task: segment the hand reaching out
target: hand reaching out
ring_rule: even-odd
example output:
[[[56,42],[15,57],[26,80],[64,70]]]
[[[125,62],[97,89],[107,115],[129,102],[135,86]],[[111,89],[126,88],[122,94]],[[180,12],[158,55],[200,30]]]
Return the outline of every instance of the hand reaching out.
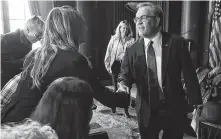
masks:
[[[124,92],[129,94],[129,87],[123,85],[119,83],[118,84],[118,90],[115,92]]]

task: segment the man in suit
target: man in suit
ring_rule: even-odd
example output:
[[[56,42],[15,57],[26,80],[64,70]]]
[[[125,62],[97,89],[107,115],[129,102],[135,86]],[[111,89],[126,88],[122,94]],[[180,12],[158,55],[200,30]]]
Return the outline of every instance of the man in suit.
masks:
[[[16,75],[20,73],[22,70],[23,64],[23,60],[26,54],[32,50],[32,44],[36,42],[41,39],[44,29],[44,21],[39,18],[40,17],[34,16],[28,20],[25,24],[24,29],[17,29],[15,32],[11,32],[6,34],[2,36],[1,41],[1,88],[12,78]]]
[[[134,82],[137,86],[136,107],[139,129],[141,135],[141,139],[159,139],[159,131],[163,130],[163,139],[182,139],[187,110],[187,103],[181,81],[181,72],[183,72],[184,77],[187,88],[188,95],[192,104],[197,105],[202,103],[200,89],[195,71],[189,54],[183,38],[161,31],[163,12],[160,6],[153,3],[144,3],[138,4],[136,16],[134,20],[138,32],[140,37],[137,41],[126,49],[125,55],[121,67],[121,73],[118,79],[119,83],[119,87],[118,92],[128,92]]]

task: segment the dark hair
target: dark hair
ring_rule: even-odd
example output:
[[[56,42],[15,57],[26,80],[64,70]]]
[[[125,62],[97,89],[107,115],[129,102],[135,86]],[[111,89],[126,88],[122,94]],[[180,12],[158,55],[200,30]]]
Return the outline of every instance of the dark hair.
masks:
[[[30,118],[43,124],[48,124],[55,130],[58,135],[59,139],[81,139],[88,135],[89,129],[89,124],[92,112],[91,108],[92,106],[93,98],[92,94],[92,90],[90,86],[87,82],[75,77],[63,77],[54,81],[47,89],[35,110],[32,114]]]

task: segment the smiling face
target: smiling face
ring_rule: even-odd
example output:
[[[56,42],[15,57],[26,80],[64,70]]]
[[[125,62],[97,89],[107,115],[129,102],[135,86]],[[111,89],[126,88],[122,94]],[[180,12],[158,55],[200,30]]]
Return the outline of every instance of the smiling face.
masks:
[[[121,37],[125,37],[127,33],[128,28],[126,24],[122,24],[121,28],[120,26],[120,31]]]
[[[152,7],[146,7],[148,6],[139,8],[136,14],[136,19],[137,17],[136,24],[136,28],[140,36],[144,38],[150,38],[154,37],[157,32],[159,31],[159,27],[160,19],[156,14],[156,10]]]

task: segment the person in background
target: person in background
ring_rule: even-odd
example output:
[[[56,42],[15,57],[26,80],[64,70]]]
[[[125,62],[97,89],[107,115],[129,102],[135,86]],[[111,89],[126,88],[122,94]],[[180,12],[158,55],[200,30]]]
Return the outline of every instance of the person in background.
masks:
[[[130,24],[125,20],[123,21],[121,21],[117,27],[115,33],[116,34],[112,36],[107,47],[107,49],[104,61],[106,69],[111,75],[113,84],[114,86],[114,91],[118,90],[117,89],[117,79],[119,72],[120,74],[120,69],[121,63],[123,59],[125,50],[126,50],[126,47],[134,42],[133,33]]]
[[[187,92],[190,99],[190,103],[196,106],[202,103],[200,88],[195,70],[190,57],[187,46],[186,47],[184,38],[161,31],[161,27],[163,22],[163,11],[160,6],[150,2],[146,2],[138,4],[137,9],[136,16],[134,19],[134,23],[136,24],[136,28],[140,37],[137,41],[126,49],[121,67],[121,72],[118,79],[119,83],[118,91],[123,92],[128,92],[130,89],[133,83],[136,83],[137,90],[136,103],[136,108],[141,139],[159,139],[159,132],[163,129],[163,134],[162,139],[183,139],[184,125],[186,124],[187,102],[181,81],[181,72],[183,72],[184,80],[187,88]]]
[[[121,21],[117,27],[115,33],[116,34],[112,36],[107,47],[107,49],[104,61],[107,72],[108,71],[112,78],[112,82],[114,86],[114,91],[115,93],[118,88],[117,81],[118,76],[120,72],[121,63],[123,59],[125,51],[127,46],[131,45],[134,41],[133,34],[130,24],[125,20],[123,21]],[[116,108],[113,108],[112,111],[114,113],[116,112]],[[125,110],[127,116],[129,117],[127,110]]]
[[[87,82],[75,77],[61,77],[52,82],[44,94],[42,98],[37,106],[35,110],[30,117],[32,120],[40,122],[42,124],[47,124],[51,126],[55,130],[58,135],[59,139],[85,139],[88,137],[89,129],[89,124],[92,117],[93,91],[91,87]]]
[[[12,32],[2,35],[1,40],[1,88],[3,88],[6,83],[13,77],[18,74],[22,71],[24,57],[32,50],[32,44],[38,41],[42,38],[42,36],[44,29],[44,21],[42,20],[37,16],[33,16],[33,17],[27,20],[25,24],[23,29],[17,29],[16,31]]]
[[[9,123],[1,126],[1,139],[59,139],[56,133],[51,127],[47,125],[43,125],[38,122],[34,121],[30,119],[25,119],[25,120],[19,123]]]
[[[69,77],[67,76],[77,77],[88,82],[92,86],[93,92],[93,97],[105,105],[109,107],[127,107],[129,103],[129,99],[128,94],[124,93],[114,93],[109,90],[100,84],[99,80],[96,78],[96,74],[93,73],[91,68],[90,68],[86,59],[83,55],[78,52],[79,46],[84,40],[85,28],[84,19],[80,12],[76,10],[69,6],[54,7],[49,13],[45,22],[45,31],[43,37],[43,42],[42,47],[36,49],[30,52],[25,59],[24,64],[24,68],[22,72],[21,79],[10,101],[1,112],[2,123],[19,121],[30,116],[42,97],[48,86],[50,84],[55,80],[61,77]]]

